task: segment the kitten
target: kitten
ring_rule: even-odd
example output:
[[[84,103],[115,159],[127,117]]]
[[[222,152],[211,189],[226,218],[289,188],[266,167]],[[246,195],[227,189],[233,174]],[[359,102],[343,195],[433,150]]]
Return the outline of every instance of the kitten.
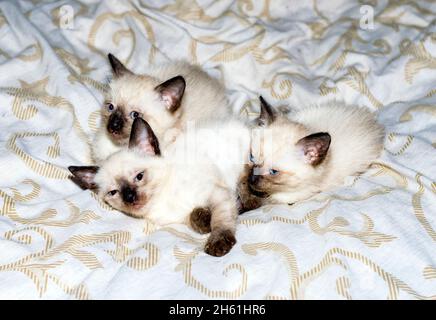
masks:
[[[225,123],[216,120],[206,124],[196,130],[189,130],[178,137],[174,144],[169,147],[164,155],[160,155],[159,141],[149,125],[142,118],[137,118],[133,123],[128,149],[117,152],[101,163],[101,167],[69,167],[76,182],[86,189],[95,189],[99,197],[114,208],[132,216],[140,218],[146,217],[159,225],[174,223],[186,223],[199,233],[210,233],[205,249],[206,253],[215,256],[225,255],[236,242],[235,236],[237,212],[236,185],[249,153],[250,139],[250,131],[244,124],[236,120],[231,120]]]
[[[129,70],[113,55],[109,53],[108,57],[113,71],[113,78],[110,84],[109,95],[101,112],[102,120],[101,126],[95,137],[92,152],[94,161],[98,163],[128,144],[131,126],[135,118],[141,117],[150,123],[159,139],[162,149],[173,142],[178,134],[185,130],[187,121],[204,121],[208,119],[225,119],[231,115],[231,109],[223,106],[228,106],[223,85],[218,80],[211,77],[199,67],[181,61],[165,64],[150,68],[145,76],[136,74]],[[207,105],[204,101],[208,101]]]
[[[261,97],[261,113],[258,120],[258,124],[264,127],[264,135],[269,138],[261,145],[251,147],[251,155],[252,165],[246,171],[245,175],[239,183],[239,193],[244,211],[256,208],[263,204],[280,203],[291,204],[308,198],[319,192],[325,191],[342,184],[347,176],[354,175],[363,171],[379,156],[383,147],[384,130],[382,126],[376,122],[374,115],[366,109],[334,102],[317,106],[307,107],[295,112],[288,118],[279,114]]]

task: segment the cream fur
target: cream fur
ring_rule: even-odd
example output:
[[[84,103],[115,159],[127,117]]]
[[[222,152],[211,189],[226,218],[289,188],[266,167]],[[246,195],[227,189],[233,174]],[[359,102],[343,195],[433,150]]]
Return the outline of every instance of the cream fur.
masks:
[[[271,187],[273,190],[265,203],[292,203],[306,199],[319,192],[328,190],[343,183],[347,176],[354,175],[363,171],[379,156],[383,146],[384,131],[381,125],[377,123],[373,114],[366,109],[335,102],[325,104],[303,108],[292,115],[290,119],[280,116],[264,130],[265,142],[262,149],[255,146],[251,148],[256,161],[261,164],[257,171],[262,175],[268,175],[270,169],[279,170],[279,175],[270,178],[278,184]],[[331,144],[326,158],[318,167],[305,163],[302,151],[296,144],[302,137],[319,132],[328,132],[331,137]]]
[[[145,171],[146,185],[140,187],[145,192],[147,200],[144,206],[128,213],[137,217],[146,217],[159,225],[164,225],[172,223],[187,223],[190,213],[197,207],[213,207],[212,218],[212,230],[218,228],[235,231],[237,211],[236,204],[236,189],[237,181],[248,158],[250,142],[250,130],[246,125],[236,120],[230,120],[225,122],[215,121],[205,122],[195,128],[181,134],[173,144],[169,146],[166,153],[160,157],[145,156],[137,151],[124,149],[112,155],[103,162],[95,178],[98,188],[98,196],[116,209],[123,211],[123,205],[119,199],[120,195],[112,196],[107,192],[120,189],[119,182],[120,178],[128,179],[132,183],[135,176],[140,172]]]
[[[201,122],[210,119],[225,119],[231,115],[231,110],[228,106],[223,85],[218,80],[211,77],[197,66],[180,61],[150,68],[145,75],[127,74],[119,78],[115,78],[111,81],[109,94],[107,100],[116,107],[120,106],[125,109],[127,114],[133,111],[139,112],[142,118],[146,120],[153,129],[159,140],[163,150],[174,141],[178,134],[184,131],[188,121]],[[177,75],[182,75],[187,83],[180,108],[174,113],[168,112],[154,89],[159,84]],[[106,123],[102,123],[93,143],[93,158],[98,163],[105,159],[111,154],[119,150],[126,145],[127,141],[118,146],[109,139],[106,127]],[[101,112],[105,112],[106,105]],[[129,126],[134,120],[130,120]]]

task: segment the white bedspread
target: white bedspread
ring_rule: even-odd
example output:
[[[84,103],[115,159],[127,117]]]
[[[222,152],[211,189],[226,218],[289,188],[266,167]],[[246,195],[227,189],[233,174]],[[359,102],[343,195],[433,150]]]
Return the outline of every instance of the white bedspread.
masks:
[[[61,299],[141,298],[196,299],[222,298],[237,299],[419,299],[436,298],[436,6],[433,1],[369,1],[373,6],[365,6],[359,1],[213,0],[51,1],[21,1],[0,1],[0,298]],[[196,234],[183,225],[174,225],[157,231],[153,226],[111,210],[90,192],[81,190],[68,179],[67,165],[90,164],[89,144],[99,122],[99,111],[110,72],[106,56],[111,51],[139,73],[146,65],[181,58],[198,63],[214,76],[223,78],[235,110],[254,117],[258,109],[257,95],[261,94],[274,105],[300,106],[304,104],[336,99],[377,110],[387,132],[382,156],[363,177],[351,177],[343,187],[292,207],[283,206],[265,207],[240,216],[237,232],[238,244],[223,258],[208,257],[202,250],[206,237]]]

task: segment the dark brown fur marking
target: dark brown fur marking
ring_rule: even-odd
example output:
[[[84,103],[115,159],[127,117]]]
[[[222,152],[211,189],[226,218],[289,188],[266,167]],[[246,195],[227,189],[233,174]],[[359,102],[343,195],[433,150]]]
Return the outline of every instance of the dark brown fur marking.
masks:
[[[223,256],[229,252],[236,243],[236,239],[234,233],[229,230],[223,230],[217,229],[213,231],[209,237],[205,246],[205,252],[210,255],[214,256],[219,257]]]
[[[248,178],[250,174],[251,170],[250,165],[246,165],[242,174],[239,179],[238,186],[238,210],[239,214],[252,210],[256,209],[262,206],[262,198],[258,197],[251,193],[248,183]]]
[[[206,234],[211,232],[211,212],[209,208],[205,208],[199,207],[201,208],[196,208],[191,212],[190,217],[190,223],[192,228],[197,232],[201,234]]]

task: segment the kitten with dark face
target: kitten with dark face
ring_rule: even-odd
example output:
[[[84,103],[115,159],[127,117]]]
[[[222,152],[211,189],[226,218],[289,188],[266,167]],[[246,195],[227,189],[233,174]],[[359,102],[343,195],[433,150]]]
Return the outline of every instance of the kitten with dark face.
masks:
[[[347,176],[358,174],[366,170],[371,163],[378,158],[383,147],[384,130],[370,111],[354,106],[349,106],[336,102],[303,108],[292,114],[289,118],[279,114],[261,97],[261,112],[256,124],[264,128],[264,134],[263,144],[251,145],[251,165],[247,166],[245,174],[239,183],[239,195],[242,205],[242,211],[247,211],[263,205],[276,203],[291,204],[308,198],[319,192],[325,191],[342,184]]]
[[[231,111],[228,106],[223,85],[198,67],[181,61],[150,67],[144,75],[135,74],[124,66],[115,56],[109,54],[109,59],[113,72],[113,78],[110,84],[110,89],[101,113],[101,126],[96,135],[93,146],[93,158],[97,163],[107,158],[110,154],[114,153],[127,146],[133,121],[138,117],[145,119],[153,128],[163,150],[176,139],[177,135],[185,130],[188,122],[199,122],[211,119],[225,119],[231,115]],[[203,101],[208,101],[207,105]]]
[[[140,118],[136,118],[133,123],[132,130],[129,141],[129,147],[111,155],[97,167],[69,167],[74,179],[82,188],[95,190],[99,198],[114,208],[134,217],[147,218],[160,226],[173,223],[186,223],[199,233],[210,233],[205,248],[206,253],[216,256],[221,256],[229,252],[236,242],[235,236],[237,212],[236,186],[249,152],[250,138],[250,129],[241,122],[236,120],[209,122],[200,127],[194,132],[182,133],[172,145],[161,155],[159,140],[147,122]]]

